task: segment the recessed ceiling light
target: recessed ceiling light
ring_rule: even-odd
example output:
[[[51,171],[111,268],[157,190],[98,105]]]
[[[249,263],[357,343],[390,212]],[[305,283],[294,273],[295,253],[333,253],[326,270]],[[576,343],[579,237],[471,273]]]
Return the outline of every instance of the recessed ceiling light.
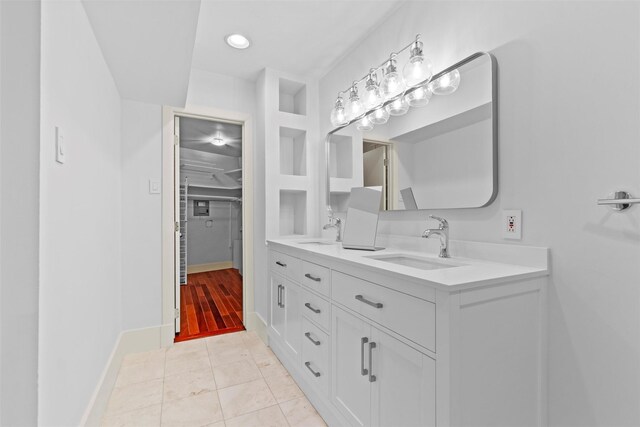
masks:
[[[225,37],[226,43],[230,46],[237,49],[245,49],[250,46],[250,42],[248,38],[241,34],[232,34]]]

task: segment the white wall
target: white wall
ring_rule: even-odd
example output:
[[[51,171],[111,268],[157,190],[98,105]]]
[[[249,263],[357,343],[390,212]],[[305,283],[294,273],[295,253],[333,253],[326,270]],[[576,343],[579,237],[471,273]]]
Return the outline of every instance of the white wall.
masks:
[[[161,133],[162,121],[162,110],[160,106],[133,101],[122,100],[122,284],[123,330],[161,325],[161,304],[162,300],[161,283],[161,194],[149,194],[149,180],[161,182],[162,162],[162,137]]]
[[[337,91],[421,32],[425,45],[425,53],[433,58],[437,71],[476,51],[489,51],[497,57],[499,72],[499,195],[489,208],[416,213],[384,213],[381,228],[383,232],[418,236],[427,225],[426,214],[434,213],[448,218],[453,239],[500,242],[501,209],[523,209],[523,244],[551,247],[552,269],[549,297],[549,419],[551,426],[640,425],[640,262],[640,208],[618,215],[595,205],[595,200],[620,187],[640,195],[640,128],[637,121],[640,114],[640,11],[638,2],[408,2],[321,80],[321,119],[327,131],[329,113]]]
[[[122,328],[121,210],[122,202],[121,175],[121,103],[119,94],[91,29],[83,7],[79,1],[46,1],[42,7],[41,171],[40,274],[39,398],[38,425],[78,425],[84,411]],[[66,148],[66,163],[62,165],[55,162],[54,138],[56,125],[63,131]]]
[[[209,216],[194,216],[194,199],[189,199],[188,204],[187,255],[187,262],[189,266],[196,265],[232,261],[232,240],[238,238],[239,228],[238,216],[241,215],[240,205],[234,203],[209,201]],[[210,226],[206,224],[211,221]]]
[[[39,1],[1,1],[0,9],[0,212],[0,426],[29,426],[37,424],[38,299],[39,186],[40,116],[40,31],[41,5]]]

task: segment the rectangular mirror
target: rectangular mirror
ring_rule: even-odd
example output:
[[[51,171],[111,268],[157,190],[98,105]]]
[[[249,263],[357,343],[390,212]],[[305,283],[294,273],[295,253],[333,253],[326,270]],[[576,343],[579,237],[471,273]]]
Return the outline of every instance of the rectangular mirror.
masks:
[[[388,122],[365,132],[357,131],[355,122],[327,136],[327,165],[329,192],[328,202],[333,212],[345,212],[351,187],[383,187],[380,210],[397,210],[475,208],[489,205],[497,195],[497,96],[495,59],[488,53],[477,53],[435,75],[432,80],[455,77],[456,70],[460,76],[458,89],[447,95],[432,95],[426,106],[409,109],[408,114],[390,117]]]

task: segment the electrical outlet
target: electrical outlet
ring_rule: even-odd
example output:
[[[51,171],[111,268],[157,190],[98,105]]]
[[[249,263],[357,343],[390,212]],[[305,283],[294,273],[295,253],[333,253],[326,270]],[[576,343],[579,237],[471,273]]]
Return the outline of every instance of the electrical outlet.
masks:
[[[502,236],[504,239],[521,240],[522,236],[522,210],[503,210],[502,217]]]

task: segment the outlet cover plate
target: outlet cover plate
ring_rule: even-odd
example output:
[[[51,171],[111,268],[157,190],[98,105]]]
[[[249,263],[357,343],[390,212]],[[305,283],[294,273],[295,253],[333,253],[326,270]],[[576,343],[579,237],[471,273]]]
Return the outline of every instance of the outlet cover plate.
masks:
[[[502,236],[504,239],[517,240],[521,240],[522,236],[522,210],[503,210],[502,215]]]

